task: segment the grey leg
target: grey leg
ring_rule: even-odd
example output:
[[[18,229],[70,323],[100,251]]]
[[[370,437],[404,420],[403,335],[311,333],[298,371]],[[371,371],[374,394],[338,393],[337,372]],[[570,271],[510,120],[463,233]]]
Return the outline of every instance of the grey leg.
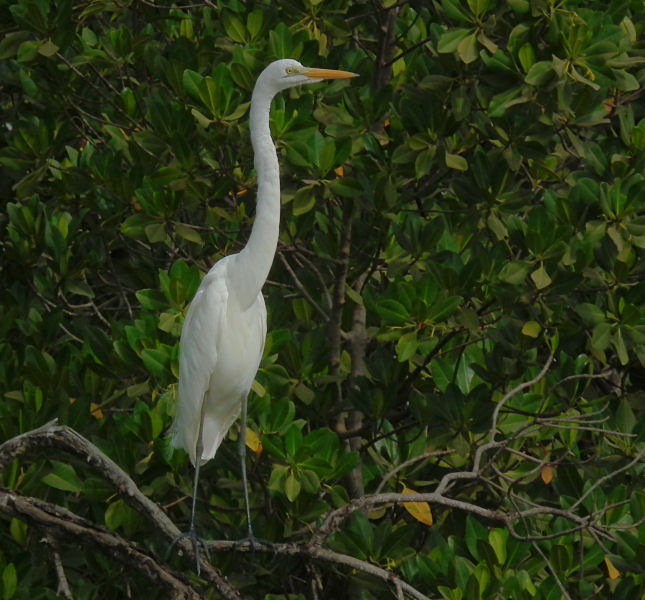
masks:
[[[199,545],[203,548],[208,559],[210,562],[210,556],[207,545],[197,535],[194,524],[196,509],[196,500],[199,476],[200,462],[203,451],[203,439],[202,439],[204,415],[202,410],[200,421],[199,431],[196,446],[196,451],[191,512],[190,526],[188,532],[180,534],[171,544],[168,551],[169,555],[174,547],[181,538],[188,538],[191,542],[195,558],[195,566],[198,577],[201,570],[200,566]]]
[[[248,482],[246,468],[246,431],[247,409],[247,397],[245,396],[242,402],[239,447],[239,453],[241,465],[242,480],[247,522],[247,535],[250,540],[254,538],[252,527],[249,499]]]
[[[196,445],[196,453],[194,471],[193,493],[192,498],[191,518],[190,525],[190,531],[194,531],[194,523],[196,508],[196,501],[198,482],[199,477],[200,463],[203,451],[203,426],[204,418],[203,407],[201,416],[197,442]]]

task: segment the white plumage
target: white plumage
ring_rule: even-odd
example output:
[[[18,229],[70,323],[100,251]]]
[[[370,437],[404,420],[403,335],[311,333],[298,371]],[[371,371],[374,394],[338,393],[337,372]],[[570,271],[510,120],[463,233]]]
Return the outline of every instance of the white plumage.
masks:
[[[195,497],[200,463],[212,458],[227,432],[241,412],[244,420],[246,412],[246,399],[260,363],[266,337],[266,310],[261,290],[271,267],[278,241],[280,208],[279,164],[269,127],[269,114],[271,102],[276,93],[293,86],[330,79],[355,77],[353,73],[304,67],[297,61],[286,59],[276,61],[267,66],[259,76],[253,91],[250,112],[250,129],[258,187],[255,221],[248,242],[240,253],[223,258],[214,265],[203,279],[185,317],[180,341],[179,388],[177,411],[173,429],[173,445],[185,449],[195,467],[191,524],[188,536],[197,544],[194,528]],[[246,510],[250,537],[252,537],[244,457],[244,441],[245,423],[241,422],[240,449]]]
[[[212,459],[227,432],[239,415],[244,397],[248,394],[261,360],[266,334],[266,310],[262,293],[258,294],[250,306],[244,307],[237,297],[235,291],[227,282],[231,279],[226,272],[236,268],[236,254],[218,261],[204,278],[188,310],[182,330],[179,378],[179,402],[174,431],[174,445],[186,449],[194,465],[196,461],[196,448],[202,409],[204,417],[202,437],[203,441],[202,461]]]

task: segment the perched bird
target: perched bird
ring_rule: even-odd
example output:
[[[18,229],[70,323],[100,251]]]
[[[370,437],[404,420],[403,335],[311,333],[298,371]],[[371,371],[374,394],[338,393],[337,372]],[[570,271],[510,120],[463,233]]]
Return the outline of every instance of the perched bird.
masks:
[[[250,109],[250,133],[258,184],[256,214],[249,240],[240,253],[227,256],[218,261],[204,277],[186,314],[180,340],[178,400],[172,444],[187,451],[195,469],[190,529],[183,537],[190,537],[197,556],[198,539],[194,529],[195,503],[200,464],[213,458],[226,433],[241,413],[239,449],[249,539],[254,540],[249,505],[245,458],[245,440],[247,397],[262,358],[267,328],[266,310],[262,290],[274,258],[279,234],[280,204],[279,164],[269,125],[270,104],[276,94],[291,87],[331,79],[343,79],[357,76],[350,72],[305,67],[295,60],[283,59],[271,63],[260,74],[254,87]]]

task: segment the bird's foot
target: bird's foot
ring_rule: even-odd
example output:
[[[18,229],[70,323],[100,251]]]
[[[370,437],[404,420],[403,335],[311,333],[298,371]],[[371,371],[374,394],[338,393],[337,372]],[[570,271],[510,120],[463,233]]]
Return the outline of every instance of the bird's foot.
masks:
[[[257,537],[250,531],[248,535],[234,543],[233,550],[236,551],[248,548],[252,556],[255,554],[256,548],[264,548],[262,549],[270,548],[275,557],[276,551],[275,543]]]
[[[195,561],[196,574],[199,576],[201,571],[200,562],[200,546],[204,553],[208,561],[210,562],[210,555],[206,541],[198,536],[194,527],[191,527],[188,531],[181,534],[174,539],[169,547],[167,555],[170,556],[171,553],[176,544],[181,540],[185,538],[189,539],[192,545]]]

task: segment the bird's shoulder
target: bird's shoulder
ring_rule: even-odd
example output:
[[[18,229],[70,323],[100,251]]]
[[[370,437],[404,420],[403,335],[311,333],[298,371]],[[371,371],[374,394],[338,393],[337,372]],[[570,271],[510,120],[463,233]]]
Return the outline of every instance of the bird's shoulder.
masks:
[[[216,262],[203,278],[198,290],[198,295],[200,291],[206,294],[212,302],[214,296],[220,296],[222,300],[226,299],[230,291],[229,283],[230,279],[229,271],[234,261],[234,254],[223,258]]]

